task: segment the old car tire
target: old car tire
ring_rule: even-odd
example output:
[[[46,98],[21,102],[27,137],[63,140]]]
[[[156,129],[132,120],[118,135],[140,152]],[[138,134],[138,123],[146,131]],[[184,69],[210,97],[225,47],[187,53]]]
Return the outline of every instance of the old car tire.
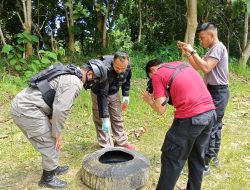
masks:
[[[132,190],[137,189],[144,186],[147,182],[149,178],[150,168],[150,161],[140,153],[134,150],[129,150],[124,148],[116,147],[112,147],[110,148],[106,148],[96,151],[88,156],[83,160],[82,171],[82,181],[88,186],[96,190]]]

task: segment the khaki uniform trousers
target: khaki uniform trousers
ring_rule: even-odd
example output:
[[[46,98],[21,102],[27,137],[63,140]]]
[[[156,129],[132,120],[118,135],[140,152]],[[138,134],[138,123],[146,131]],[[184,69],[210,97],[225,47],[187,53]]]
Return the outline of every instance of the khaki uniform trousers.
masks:
[[[31,118],[21,115],[17,116],[12,114],[12,116],[13,120],[25,135],[35,149],[41,154],[42,158],[42,166],[44,170],[49,171],[56,169],[59,163],[59,153],[55,148],[55,144],[56,140],[51,134],[51,124],[49,120],[50,119],[46,117],[38,118]],[[36,130],[43,128],[44,128],[44,130]]]
[[[108,95],[107,101],[108,103],[108,107],[110,118],[111,124],[111,128],[113,135],[114,140],[115,138],[115,143],[120,146],[122,146],[128,144],[128,137],[124,130],[124,125],[122,117],[121,103],[119,94],[118,92],[112,95]],[[101,147],[110,147],[111,145],[110,139],[108,134],[103,132],[102,129],[102,122],[100,116],[99,118],[99,113],[97,99],[97,95],[92,92],[91,93],[92,101],[92,105],[93,119],[96,129],[98,142]]]

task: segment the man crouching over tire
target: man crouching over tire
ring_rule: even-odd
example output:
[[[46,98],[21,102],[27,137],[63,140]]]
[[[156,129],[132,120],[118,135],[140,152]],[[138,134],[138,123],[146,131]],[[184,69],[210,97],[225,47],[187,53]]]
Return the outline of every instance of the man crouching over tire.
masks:
[[[32,145],[42,156],[42,163],[43,173],[41,179],[38,184],[40,187],[57,188],[63,188],[67,186],[67,182],[59,179],[55,176],[68,172],[68,166],[59,166],[59,152],[62,142],[62,130],[65,124],[66,118],[75,98],[80,94],[83,86],[86,90],[92,87],[97,83],[107,79],[107,72],[106,68],[100,60],[90,60],[86,65],[85,63],[81,69],[73,65],[64,65],[60,63],[51,66],[35,75],[31,80],[30,87],[24,89],[16,95],[12,103],[11,111],[13,120],[25,135]]]
[[[158,113],[163,114],[166,110],[166,103],[173,105],[175,109],[174,116],[174,120],[166,135],[161,151],[162,151],[161,160],[161,173],[156,190],[173,190],[186,161],[188,159],[188,168],[189,172],[187,186],[186,190],[200,190],[201,188],[203,173],[205,165],[204,161],[205,151],[211,129],[216,118],[215,107],[212,98],[199,74],[189,64],[178,61],[167,63],[163,63],[158,60],[150,60],[146,66],[146,72],[152,83],[151,89],[147,89],[148,91],[143,92],[143,99]]]

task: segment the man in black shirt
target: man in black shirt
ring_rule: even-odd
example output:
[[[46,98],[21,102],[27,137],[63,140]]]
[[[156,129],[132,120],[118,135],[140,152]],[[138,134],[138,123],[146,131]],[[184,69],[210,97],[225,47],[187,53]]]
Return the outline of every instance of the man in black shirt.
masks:
[[[98,142],[101,147],[109,147],[113,145],[113,141],[110,137],[109,132],[111,126],[113,134],[114,139],[117,145],[130,149],[135,149],[135,145],[129,144],[127,135],[124,131],[124,126],[121,114],[122,110],[121,107],[125,108],[129,103],[129,99],[130,81],[132,73],[131,71],[130,60],[128,54],[120,51],[117,51],[114,56],[110,55],[102,56],[101,61],[107,66],[108,70],[108,79],[101,83],[100,83],[93,88],[91,93],[92,101],[93,120],[95,124],[97,133]],[[120,86],[122,89],[122,102],[123,106],[122,107],[119,94],[119,90]]]

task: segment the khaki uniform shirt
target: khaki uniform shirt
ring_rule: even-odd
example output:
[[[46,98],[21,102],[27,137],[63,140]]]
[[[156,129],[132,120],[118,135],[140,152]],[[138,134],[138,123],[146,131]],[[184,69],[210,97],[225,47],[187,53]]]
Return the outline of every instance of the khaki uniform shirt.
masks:
[[[42,119],[44,117],[48,117],[52,118],[51,121],[52,127],[51,132],[52,130],[52,136],[56,138],[60,135],[65,123],[68,113],[70,109],[73,104],[74,99],[79,95],[82,89],[83,85],[82,81],[78,77],[74,75],[61,75],[49,82],[51,88],[55,89],[56,92],[53,104],[53,110],[48,106],[43,99],[41,93],[38,89],[32,88],[26,88],[17,94],[12,103],[12,114],[19,116],[22,115],[26,117],[33,118],[38,118]],[[36,130],[47,130],[46,128],[36,129]],[[34,132],[35,134],[35,129]]]

